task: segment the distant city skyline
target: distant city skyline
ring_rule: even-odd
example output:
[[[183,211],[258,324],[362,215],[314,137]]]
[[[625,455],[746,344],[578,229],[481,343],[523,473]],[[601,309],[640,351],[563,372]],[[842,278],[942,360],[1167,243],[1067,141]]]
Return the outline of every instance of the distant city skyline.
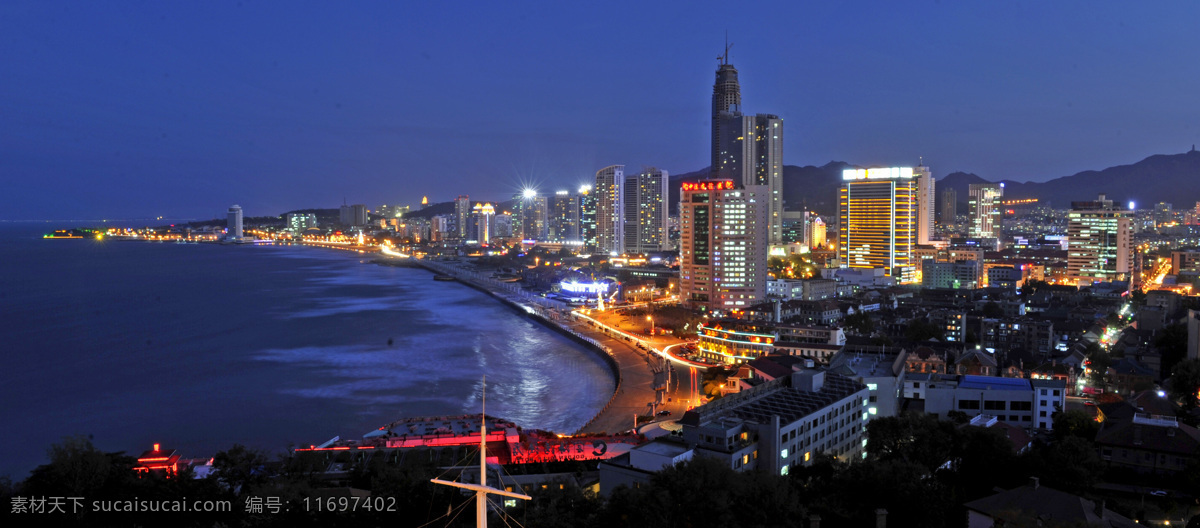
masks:
[[[596,171],[607,166],[658,167],[676,175],[701,170],[711,159],[712,77],[728,36],[746,111],[774,113],[788,123],[784,164],[804,166],[839,161],[865,166],[908,165],[923,157],[942,177],[953,171],[973,172],[989,180],[1038,181],[1137,161],[1151,154],[1182,152],[1200,139],[1200,109],[1193,97],[1200,73],[1189,65],[1191,25],[1200,5],[1180,1],[1132,8],[1115,1],[1074,4],[775,5],[764,19],[761,10],[732,11],[717,19],[701,5],[684,12],[673,6],[479,5],[466,12],[436,5],[371,5],[285,9],[283,5],[194,6],[118,3],[65,6],[12,1],[0,7],[0,49],[16,59],[1,63],[0,176],[5,182],[0,219],[218,218],[235,202],[251,217],[350,203],[384,204],[452,201],[459,193],[499,200],[531,184],[546,194],[592,182]]]

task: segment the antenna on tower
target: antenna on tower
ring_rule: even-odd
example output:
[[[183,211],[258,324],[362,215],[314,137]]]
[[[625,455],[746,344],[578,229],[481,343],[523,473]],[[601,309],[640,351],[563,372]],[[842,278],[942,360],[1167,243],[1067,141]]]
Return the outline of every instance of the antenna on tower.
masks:
[[[726,31],[725,40],[725,45],[724,54],[717,59],[721,61],[721,65],[728,65],[728,61],[729,51],[733,44],[728,41],[728,31]]]

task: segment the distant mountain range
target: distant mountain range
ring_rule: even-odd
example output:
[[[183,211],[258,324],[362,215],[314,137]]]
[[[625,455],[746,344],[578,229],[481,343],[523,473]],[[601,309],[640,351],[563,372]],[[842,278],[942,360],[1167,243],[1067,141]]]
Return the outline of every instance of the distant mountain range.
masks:
[[[1042,205],[1063,209],[1068,208],[1071,201],[1093,201],[1100,192],[1121,205],[1133,200],[1140,209],[1159,202],[1171,202],[1176,209],[1191,208],[1200,200],[1200,152],[1194,149],[1186,153],[1167,155],[1153,155],[1131,165],[1121,165],[1097,171],[1085,171],[1043,182],[1018,182],[1004,179],[1006,199],[1037,198]],[[791,210],[810,209],[822,214],[835,214],[843,169],[857,167],[845,162],[833,161],[820,167],[784,165],[783,192],[786,209]],[[965,212],[969,184],[992,181],[972,173],[956,172],[941,176],[935,172],[938,207],[941,207],[941,192],[948,188],[956,189],[960,214]],[[706,169],[670,176],[672,212],[676,212],[679,195],[679,183],[704,179],[710,172]]]

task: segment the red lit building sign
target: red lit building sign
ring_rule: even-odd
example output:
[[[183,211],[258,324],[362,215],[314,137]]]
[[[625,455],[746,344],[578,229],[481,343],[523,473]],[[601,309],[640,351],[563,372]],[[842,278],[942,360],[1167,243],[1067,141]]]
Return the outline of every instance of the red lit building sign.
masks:
[[[707,181],[692,183],[682,183],[682,191],[694,191],[717,190],[731,190],[735,188],[732,180],[722,180],[720,181]]]

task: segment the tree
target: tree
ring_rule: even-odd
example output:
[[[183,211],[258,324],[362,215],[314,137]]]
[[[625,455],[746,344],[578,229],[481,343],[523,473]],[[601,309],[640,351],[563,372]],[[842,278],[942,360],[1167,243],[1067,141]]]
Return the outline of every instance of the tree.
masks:
[[[867,423],[867,434],[868,438],[867,451],[870,458],[883,461],[898,460],[918,464],[931,472],[942,466],[953,456],[955,447],[959,443],[960,433],[952,422],[938,420],[935,416],[909,412],[895,417],[883,417],[875,419]]]
[[[852,330],[859,335],[871,335],[874,331],[874,323],[869,314],[863,311],[859,311],[847,316],[843,320],[845,327]]]
[[[1068,437],[1077,437],[1090,442],[1094,440],[1100,428],[1098,423],[1084,411],[1073,410],[1057,413],[1053,418],[1053,433],[1056,439],[1060,441]]]
[[[1033,474],[1039,477],[1044,485],[1072,493],[1080,493],[1091,488],[1103,472],[1104,464],[1100,459],[1092,442],[1076,436],[1069,436],[1050,445],[1037,445],[1024,460]]]
[[[235,444],[231,449],[217,453],[214,457],[213,462],[214,473],[217,479],[235,493],[239,494],[247,492],[255,486],[266,482],[267,476],[265,469],[267,458],[261,451],[249,449],[240,444]]]
[[[1185,409],[1192,409],[1198,406],[1198,392],[1200,392],[1200,359],[1187,359],[1175,365],[1168,383],[1168,389],[1172,397],[1181,402]]]
[[[1166,325],[1158,334],[1155,339],[1154,344],[1162,356],[1162,372],[1168,373],[1173,372],[1175,365],[1186,358],[1186,348],[1188,340],[1187,324],[1182,323]]]
[[[609,497],[595,524],[599,526],[718,526],[727,527],[790,526],[806,515],[803,497],[797,488],[770,471],[737,472],[718,459],[698,456],[691,460],[663,470],[650,477],[650,482],[637,488],[619,487]]]
[[[49,463],[36,468],[24,484],[25,492],[31,494],[46,492],[56,495],[84,496],[91,497],[98,496],[100,491],[120,487],[121,481],[132,478],[134,460],[119,453],[105,453],[95,448],[89,439],[83,436],[71,436],[63,439],[61,443],[52,445],[48,450]]]
[[[933,339],[941,340],[942,336],[941,328],[924,318],[918,318],[910,321],[905,330],[905,338],[912,341],[926,341]]]
[[[1108,353],[1093,344],[1092,352],[1088,356],[1088,380],[1094,387],[1104,388],[1108,386],[1108,371],[1112,364],[1112,358]]]

